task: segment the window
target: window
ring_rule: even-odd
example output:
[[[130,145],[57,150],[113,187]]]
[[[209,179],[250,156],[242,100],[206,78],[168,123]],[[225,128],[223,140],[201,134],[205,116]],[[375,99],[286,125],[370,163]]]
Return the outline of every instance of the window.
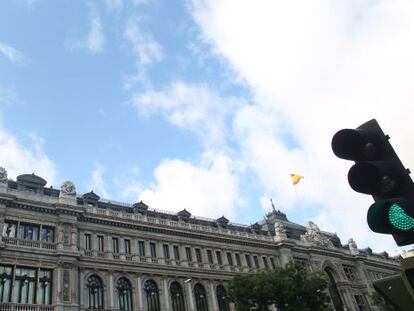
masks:
[[[222,265],[222,260],[221,253],[220,251],[216,251],[217,263],[220,265]]]
[[[175,281],[171,283],[170,289],[170,293],[173,311],[185,311],[185,304],[183,292],[181,285],[177,282]]]
[[[213,259],[212,252],[211,250],[207,250],[207,258],[209,263],[212,264],[213,264]]]
[[[13,287],[13,302],[19,303],[34,304],[35,302],[36,278],[36,268],[15,267],[15,277]]]
[[[20,223],[18,227],[18,238],[28,240],[39,240],[39,225],[30,224],[26,223]]]
[[[52,271],[48,270],[40,270],[39,275],[39,280],[40,286],[38,287],[37,302],[40,304],[51,304],[52,302]]]
[[[201,252],[200,248],[196,248],[195,250],[196,254],[196,258],[198,263],[202,263],[202,259]]]
[[[125,254],[128,255],[132,254],[131,253],[131,247],[130,240],[126,239],[124,241]]]
[[[168,244],[163,244],[163,248],[164,258],[166,259],[170,259],[169,246]]]
[[[225,288],[221,285],[218,285],[216,289],[216,294],[219,310],[220,311],[230,311],[230,309],[229,305]]]
[[[248,267],[251,268],[252,267],[251,262],[250,255],[248,254],[245,255],[246,262]]]
[[[53,243],[54,241],[54,229],[53,227],[43,226],[42,227],[41,240],[45,242]]]
[[[197,283],[194,287],[194,293],[196,305],[196,310],[199,311],[208,311],[208,307],[205,289],[204,286],[199,283]]]
[[[227,256],[227,260],[229,265],[232,266],[233,266],[233,261],[232,254],[229,252],[226,253]]]
[[[180,258],[179,247],[176,245],[173,246],[174,256],[175,260],[180,260]]]
[[[362,311],[369,310],[367,306],[367,303],[365,298],[364,295],[355,295],[354,297],[359,311]]]
[[[91,234],[87,234],[83,235],[85,236],[85,250],[92,250],[91,238]]]
[[[270,262],[272,269],[275,269],[276,268],[274,258],[272,257],[270,257]]]
[[[97,236],[98,244],[98,251],[100,252],[104,252],[104,236],[99,235]]]
[[[88,309],[104,309],[103,304],[103,288],[101,279],[97,276],[95,275],[91,275],[87,280],[87,302],[86,304]]]
[[[3,236],[11,237],[15,238],[16,237],[17,227],[17,223],[9,221],[5,221],[5,223],[3,229]]]
[[[190,247],[186,247],[185,249],[186,251],[186,255],[187,261],[192,262],[192,256],[191,249]]]
[[[151,242],[150,245],[150,253],[151,257],[155,258],[156,256],[157,258],[156,250],[156,246],[155,242]]]
[[[354,268],[351,266],[343,266],[344,271],[346,276],[348,280],[353,281],[355,278]]]
[[[159,297],[159,293],[157,285],[153,280],[147,280],[144,285],[144,289],[146,296],[147,310],[150,311],[161,311],[160,306]]]
[[[257,269],[259,269],[259,263],[258,258],[255,254],[253,257],[253,258],[256,270]]]
[[[12,281],[12,267],[8,266],[1,266],[0,264],[0,303],[3,302],[10,302],[11,296],[11,291],[12,285],[11,287]]]
[[[121,277],[117,282],[117,290],[118,294],[119,310],[122,311],[131,311],[133,310],[132,297],[132,289],[131,284],[127,278]]]
[[[145,246],[144,241],[138,241],[138,255],[141,256],[145,256]]]
[[[18,267],[0,265],[0,303],[12,302],[16,303],[37,304],[51,304],[52,288],[52,271],[48,270],[25,267]],[[13,274],[15,275],[13,280]]]
[[[262,257],[263,261],[263,262],[265,269],[268,269],[269,268],[268,261],[266,256],[264,256]]]
[[[241,261],[240,256],[237,252],[235,255],[236,261],[237,266],[240,267],[241,265]]]
[[[113,253],[118,254],[119,252],[119,242],[118,238],[114,237],[112,239],[112,249]]]

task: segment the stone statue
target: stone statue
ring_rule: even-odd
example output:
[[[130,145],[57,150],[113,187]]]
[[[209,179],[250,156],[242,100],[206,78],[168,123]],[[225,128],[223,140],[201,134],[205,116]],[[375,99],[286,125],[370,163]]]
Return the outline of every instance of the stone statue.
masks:
[[[0,182],[7,182],[8,178],[8,175],[6,169],[4,167],[0,167]]]
[[[65,195],[75,195],[76,193],[76,188],[73,182],[69,181],[66,181],[62,184],[61,189],[61,193]]]
[[[332,248],[334,247],[332,242],[327,237],[322,234],[319,228],[314,222],[310,221],[309,221],[304,235],[301,235],[301,240],[307,242],[313,243],[319,246]]]
[[[352,254],[358,254],[359,252],[358,247],[357,249],[357,245],[353,238],[350,238],[348,241],[348,246],[351,253]]]
[[[286,238],[286,229],[282,221],[276,221],[274,225],[275,233],[275,237],[282,238]]]

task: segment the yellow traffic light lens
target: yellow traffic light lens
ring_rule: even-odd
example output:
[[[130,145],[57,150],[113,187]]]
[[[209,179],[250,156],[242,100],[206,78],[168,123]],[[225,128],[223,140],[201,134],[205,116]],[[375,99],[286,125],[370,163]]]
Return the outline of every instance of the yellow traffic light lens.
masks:
[[[408,231],[414,229],[414,218],[413,218],[406,214],[404,210],[397,204],[393,203],[390,207],[388,211],[388,214],[389,220],[392,226],[397,229],[403,231]]]

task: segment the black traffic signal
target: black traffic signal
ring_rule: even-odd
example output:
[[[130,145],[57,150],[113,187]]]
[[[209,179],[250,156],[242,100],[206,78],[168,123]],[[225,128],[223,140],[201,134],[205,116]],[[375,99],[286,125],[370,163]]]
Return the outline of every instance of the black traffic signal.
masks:
[[[375,203],[370,206],[367,217],[368,225],[374,232],[392,234],[397,244],[401,246],[414,243],[414,184],[409,175],[409,170],[405,169],[390,143],[388,136],[384,134],[377,121],[373,119],[354,129],[344,129],[337,132],[332,139],[332,149],[337,157],[354,161],[355,163],[348,172],[348,181],[352,189],[358,192],[372,195]]]

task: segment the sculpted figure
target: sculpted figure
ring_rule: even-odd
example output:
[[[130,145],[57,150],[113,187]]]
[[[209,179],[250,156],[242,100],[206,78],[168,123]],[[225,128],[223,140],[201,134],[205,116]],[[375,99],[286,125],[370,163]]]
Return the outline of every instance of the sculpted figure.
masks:
[[[76,188],[73,182],[69,181],[65,181],[62,185],[61,187],[61,191],[63,194],[70,195],[75,195],[76,193]]]
[[[7,182],[8,176],[6,169],[4,167],[0,167],[0,182]]]

